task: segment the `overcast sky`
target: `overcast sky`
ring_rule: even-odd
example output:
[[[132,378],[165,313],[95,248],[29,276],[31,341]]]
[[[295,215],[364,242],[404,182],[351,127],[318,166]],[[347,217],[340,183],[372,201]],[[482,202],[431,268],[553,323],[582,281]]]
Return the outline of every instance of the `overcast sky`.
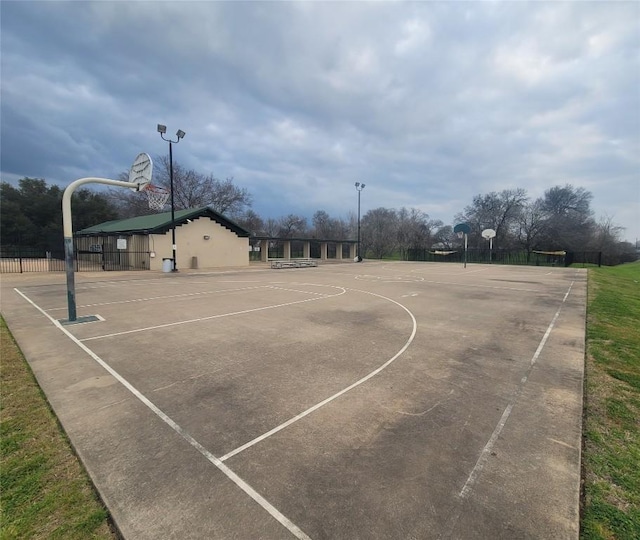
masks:
[[[1,2],[1,179],[12,182],[27,175],[63,185],[83,176],[117,177],[142,150],[155,157],[169,152],[156,130],[157,123],[166,124],[170,135],[182,128],[187,135],[174,149],[174,159],[184,166],[223,179],[231,177],[254,196],[253,208],[264,218],[296,213],[309,217],[319,208],[338,218],[357,210],[356,180],[367,185],[362,194],[362,212],[379,207],[415,207],[450,225],[475,195],[522,186],[533,200],[555,185],[571,184],[591,191],[596,218],[608,217],[625,228],[624,239],[640,239],[640,2],[143,2]]]

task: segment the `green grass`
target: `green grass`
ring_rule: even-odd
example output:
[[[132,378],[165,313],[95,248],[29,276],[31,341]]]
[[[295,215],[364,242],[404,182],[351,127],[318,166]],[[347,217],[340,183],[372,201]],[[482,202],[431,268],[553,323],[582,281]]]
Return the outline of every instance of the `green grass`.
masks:
[[[98,499],[86,474],[58,423],[23,356],[19,350],[4,321],[0,317],[0,385],[0,540],[17,539],[114,539],[118,536],[110,529],[107,512]]]
[[[599,267],[597,263],[573,263],[568,267],[575,268],[597,268]]]
[[[580,538],[584,540],[628,540],[640,538],[640,261],[615,267],[590,268],[588,282],[587,345],[584,430],[583,475],[584,489]]]

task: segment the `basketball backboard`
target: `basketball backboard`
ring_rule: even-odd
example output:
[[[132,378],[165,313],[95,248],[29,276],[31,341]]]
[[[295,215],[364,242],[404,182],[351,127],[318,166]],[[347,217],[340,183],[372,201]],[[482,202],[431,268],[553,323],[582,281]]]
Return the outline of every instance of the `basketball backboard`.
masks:
[[[153,166],[152,161],[149,155],[145,153],[140,153],[135,159],[129,173],[129,181],[132,185],[131,189],[135,191],[140,191],[144,189],[146,185],[151,182]]]
[[[470,225],[467,223],[460,223],[456,225],[455,226],[453,232],[457,234],[458,233],[469,234],[471,231]]]

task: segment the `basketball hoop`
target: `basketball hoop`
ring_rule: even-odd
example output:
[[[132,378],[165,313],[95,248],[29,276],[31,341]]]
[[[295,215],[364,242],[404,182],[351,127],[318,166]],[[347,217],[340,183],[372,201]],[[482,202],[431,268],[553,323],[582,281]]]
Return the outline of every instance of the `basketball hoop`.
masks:
[[[150,209],[158,211],[162,211],[169,197],[170,193],[169,191],[161,187],[153,185],[150,183],[144,187],[144,191],[148,198],[148,204]]]
[[[467,223],[459,223],[454,227],[453,231],[461,240],[464,236],[464,268],[466,268],[467,262],[467,258],[468,236],[471,231],[471,226]]]

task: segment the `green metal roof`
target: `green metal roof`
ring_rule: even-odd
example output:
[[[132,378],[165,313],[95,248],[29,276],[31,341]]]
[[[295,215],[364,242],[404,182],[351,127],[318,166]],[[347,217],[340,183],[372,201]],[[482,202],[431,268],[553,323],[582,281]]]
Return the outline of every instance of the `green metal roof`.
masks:
[[[163,234],[171,229],[172,221],[171,211],[119,220],[108,221],[77,231],[74,236],[89,236],[117,234]],[[247,237],[251,234],[239,225],[220,214],[207,207],[174,211],[175,225],[178,226],[186,224],[188,219],[192,220],[203,217],[207,217],[233,232],[240,237]]]

